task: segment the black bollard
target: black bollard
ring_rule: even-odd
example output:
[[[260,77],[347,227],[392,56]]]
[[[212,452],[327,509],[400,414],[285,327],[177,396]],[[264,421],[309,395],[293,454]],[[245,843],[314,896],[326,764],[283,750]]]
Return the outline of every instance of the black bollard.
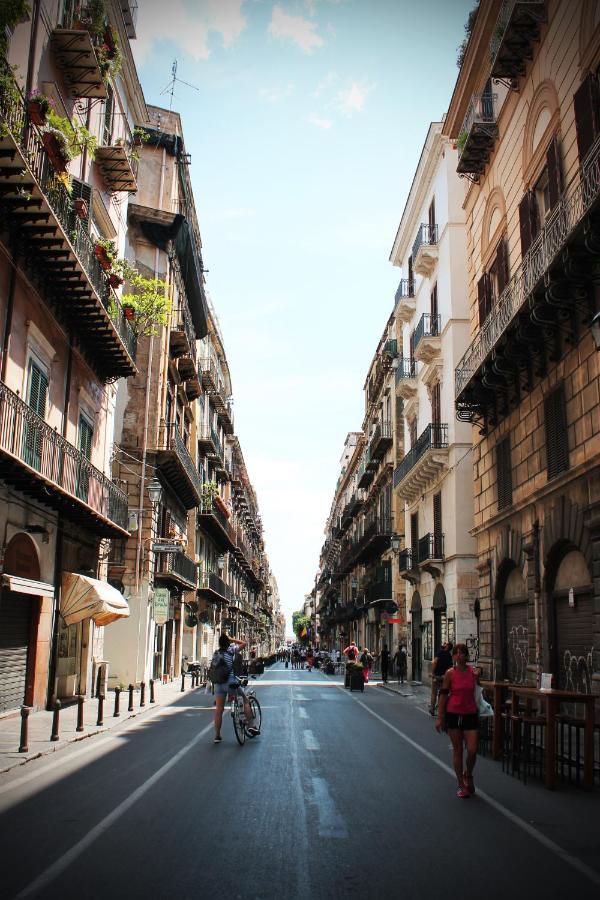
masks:
[[[199,685],[199,672],[197,668],[194,673],[194,677],[193,684],[196,687],[200,686]]]
[[[54,702],[54,709],[52,723],[52,730],[50,740],[53,741],[59,741],[59,720],[61,705],[60,700],[56,699]]]
[[[120,716],[119,706],[120,700],[120,695],[121,689],[117,686],[115,689],[115,701],[113,717],[117,717]]]
[[[76,728],[76,732],[84,732],[84,699],[85,699],[83,695],[79,695],[78,698],[77,723]]]
[[[21,706],[21,727],[19,752],[28,752],[28,724],[30,708],[26,706]]]
[[[155,703],[154,686],[155,684],[154,679],[149,679],[150,691],[150,703]]]
[[[145,692],[146,686],[144,681],[142,681],[140,687],[140,707],[144,707],[145,705]]]
[[[182,690],[182,693],[185,689],[185,674],[182,670],[181,692]]]
[[[103,726],[103,713],[104,699],[105,699],[103,694],[98,694],[98,707],[97,726]]]
[[[128,711],[131,712],[134,710],[133,700],[134,686],[135,685],[131,684],[129,686],[129,700]]]

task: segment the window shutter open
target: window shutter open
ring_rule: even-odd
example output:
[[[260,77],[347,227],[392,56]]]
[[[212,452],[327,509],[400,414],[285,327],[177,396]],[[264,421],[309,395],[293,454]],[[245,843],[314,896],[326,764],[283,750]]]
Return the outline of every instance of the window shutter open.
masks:
[[[433,510],[434,532],[435,541],[438,542],[442,532],[442,498],[441,493],[438,493],[433,496]]]
[[[435,320],[438,314],[437,286],[437,282],[433,287],[430,296],[430,312],[432,319],[431,326],[432,330],[432,334],[437,333],[433,330],[437,328],[437,323]]]
[[[492,289],[489,273],[484,273],[479,281],[477,286],[478,294],[479,322],[481,327],[487,318],[491,309],[492,297]]]
[[[531,223],[531,217],[530,208],[532,197],[530,192],[526,192],[519,205],[519,217],[521,245],[522,254],[524,257],[530,247],[532,242]]]
[[[412,254],[408,260],[408,293],[409,297],[414,297],[414,280],[413,263]]]
[[[552,479],[569,468],[569,459],[568,436],[565,401],[564,396],[564,389],[561,385],[545,398],[544,403],[548,478]]]
[[[558,137],[554,136],[547,152],[547,160],[548,182],[550,204],[550,208],[553,209],[559,201],[562,191],[560,148],[560,143]]]
[[[509,276],[508,255],[506,241],[504,238],[499,243],[496,254],[496,261],[498,288],[499,295],[502,293],[508,282]]]
[[[592,146],[600,130],[599,125],[599,96],[597,79],[593,73],[589,73],[587,77],[576,92],[574,96],[574,107],[577,139],[580,162],[582,162]]]
[[[411,547],[413,551],[413,557],[418,551],[418,513],[416,513],[411,515]],[[415,561],[413,558],[413,562]]]

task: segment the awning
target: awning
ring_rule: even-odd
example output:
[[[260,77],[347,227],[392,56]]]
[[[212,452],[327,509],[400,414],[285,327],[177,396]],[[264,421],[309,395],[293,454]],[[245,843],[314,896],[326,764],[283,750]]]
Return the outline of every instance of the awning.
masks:
[[[35,596],[40,596],[52,599],[54,596],[55,590],[53,585],[39,581],[4,573],[1,577],[3,586],[7,587],[10,591],[27,594]]]
[[[129,605],[122,594],[106,582],[76,573],[64,572],[62,576],[62,586],[60,606],[60,612],[67,625],[74,624],[86,618],[92,618],[97,625],[107,625],[119,618],[129,616]]]

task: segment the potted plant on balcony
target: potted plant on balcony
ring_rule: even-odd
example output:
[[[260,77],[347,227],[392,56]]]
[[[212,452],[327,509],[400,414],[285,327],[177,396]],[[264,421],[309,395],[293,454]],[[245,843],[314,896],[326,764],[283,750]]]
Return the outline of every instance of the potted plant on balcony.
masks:
[[[213,501],[218,495],[218,487],[217,482],[213,480],[213,481],[204,482],[201,487],[201,491],[202,507],[203,511],[211,511]]]
[[[117,34],[113,29],[107,27],[104,33],[102,42],[96,48],[96,54],[103,80],[107,81],[110,77],[115,78],[121,70],[122,66],[122,57]]]
[[[116,248],[114,240],[104,239],[100,239],[96,241],[94,249],[95,256],[104,271],[110,271],[116,258]]]
[[[214,502],[218,507],[223,514],[229,519],[230,512],[228,507],[225,502],[222,498],[219,493],[216,493],[214,497]]]
[[[89,211],[87,201],[82,197],[78,197],[73,200],[75,212],[79,219],[83,220],[87,220],[89,216]]]
[[[114,290],[118,289],[123,283],[123,278],[116,272],[110,272],[107,279],[110,286]],[[130,309],[134,312],[132,307],[128,306]],[[133,314],[132,318],[136,317]],[[126,317],[128,317],[126,311]]]
[[[58,174],[66,173],[69,162],[86,150],[93,160],[97,142],[95,137],[84,126],[73,123],[66,117],[59,116],[54,110],[50,109],[47,115],[47,126],[42,135],[42,140],[51,162]]]
[[[27,112],[30,123],[38,126],[42,126],[46,124],[47,117],[49,113],[54,107],[52,99],[47,96],[36,89],[29,93],[27,104]]]
[[[165,281],[159,278],[149,278],[141,274],[128,260],[118,259],[112,263],[112,270],[128,283],[131,290],[122,296],[123,307],[131,307],[133,311],[133,331],[137,337],[157,335],[156,326],[166,325],[171,306],[166,290]]]

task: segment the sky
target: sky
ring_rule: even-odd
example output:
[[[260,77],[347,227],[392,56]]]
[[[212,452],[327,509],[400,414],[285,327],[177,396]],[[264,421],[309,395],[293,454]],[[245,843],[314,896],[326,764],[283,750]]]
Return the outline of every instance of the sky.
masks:
[[[368,368],[393,306],[400,273],[388,260],[430,121],[439,121],[447,108],[457,75],[456,56],[472,0],[284,0],[140,0],[134,53],[146,102],[180,112],[202,239],[206,284],[220,323],[232,379],[236,429],[262,517],[266,549],[291,634],[291,616],[313,587],[346,435],[361,428],[365,410],[363,387]],[[170,82],[173,61],[177,60],[177,77],[188,84]]]

